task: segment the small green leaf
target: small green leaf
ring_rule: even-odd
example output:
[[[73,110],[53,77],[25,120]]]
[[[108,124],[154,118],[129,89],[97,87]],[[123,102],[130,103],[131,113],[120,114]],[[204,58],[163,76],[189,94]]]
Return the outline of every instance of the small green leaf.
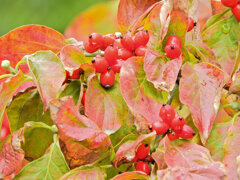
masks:
[[[46,180],[59,179],[59,178],[70,170],[58,145],[57,146],[58,138],[56,138],[50,149],[49,153],[46,154],[42,157],[26,165],[21,171],[14,179],[15,180],[33,180],[31,179],[40,180]]]
[[[72,96],[74,101],[75,105],[77,104],[79,97],[81,88],[81,84],[79,80],[75,80],[77,81],[73,81],[60,93],[59,97]]]

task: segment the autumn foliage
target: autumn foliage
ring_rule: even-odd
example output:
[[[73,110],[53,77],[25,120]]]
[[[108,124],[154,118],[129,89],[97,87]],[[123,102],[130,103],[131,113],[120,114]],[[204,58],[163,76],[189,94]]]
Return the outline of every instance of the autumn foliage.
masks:
[[[0,146],[0,179],[96,179],[129,180],[133,179],[186,180],[236,180],[240,178],[240,98],[240,48],[239,1],[234,1],[229,6],[228,1],[189,0],[120,0],[118,5],[114,0],[105,5],[99,5],[79,15],[66,31],[65,36],[50,28],[39,25],[25,25],[11,31],[0,38],[0,124],[2,124]],[[205,17],[199,13],[203,3],[208,3],[213,16]],[[98,31],[97,23],[106,27],[105,33]],[[111,26],[107,30],[109,22]]]

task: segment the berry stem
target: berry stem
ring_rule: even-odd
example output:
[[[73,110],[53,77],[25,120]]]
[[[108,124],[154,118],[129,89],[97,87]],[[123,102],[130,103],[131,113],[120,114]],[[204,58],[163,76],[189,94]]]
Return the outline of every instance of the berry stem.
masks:
[[[167,103],[167,104],[171,105],[174,97],[177,91],[178,87],[177,83],[174,87],[175,88],[171,91],[171,95]]]
[[[15,71],[17,72],[19,68],[19,67],[21,64],[25,64],[26,62],[26,58],[24,58],[18,62],[15,67]]]
[[[104,56],[104,54],[102,53],[90,53],[84,52],[85,57],[94,57],[98,55]]]
[[[151,150],[151,155],[154,151],[155,152],[159,145],[159,142],[162,140],[163,136],[161,135],[157,135],[152,146],[150,147],[152,147]]]
[[[233,106],[230,104],[223,104],[225,105],[221,105],[219,108],[219,110],[223,108],[229,107]]]
[[[1,79],[11,77],[15,76],[12,74],[3,74],[5,75],[1,75],[0,78]]]

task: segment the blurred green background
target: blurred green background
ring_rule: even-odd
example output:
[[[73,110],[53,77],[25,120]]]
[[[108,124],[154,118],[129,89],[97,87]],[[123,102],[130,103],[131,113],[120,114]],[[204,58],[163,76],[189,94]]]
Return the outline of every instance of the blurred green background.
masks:
[[[105,2],[109,0],[0,0],[0,36],[4,35],[11,30],[19,26],[29,24],[38,24],[45,25],[54,29],[62,33],[63,33],[65,29],[79,13],[83,11],[89,7],[95,4],[101,2]]]

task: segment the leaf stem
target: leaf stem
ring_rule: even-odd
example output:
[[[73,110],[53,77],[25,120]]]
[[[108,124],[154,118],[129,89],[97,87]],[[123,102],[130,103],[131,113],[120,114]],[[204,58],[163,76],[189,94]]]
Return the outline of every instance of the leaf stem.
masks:
[[[171,105],[174,97],[177,91],[178,87],[178,86],[179,85],[175,84],[174,88],[171,92],[171,95],[167,103],[167,104]]]
[[[18,62],[15,67],[15,71],[18,71],[19,67],[21,64],[25,64],[26,63],[26,59],[24,58]]]
[[[219,110],[223,108],[229,107],[233,106],[230,104],[224,104],[226,105],[221,105],[219,108]]]
[[[1,75],[0,78],[1,79],[9,77],[13,77],[15,75],[11,74],[3,74],[5,75]]]

